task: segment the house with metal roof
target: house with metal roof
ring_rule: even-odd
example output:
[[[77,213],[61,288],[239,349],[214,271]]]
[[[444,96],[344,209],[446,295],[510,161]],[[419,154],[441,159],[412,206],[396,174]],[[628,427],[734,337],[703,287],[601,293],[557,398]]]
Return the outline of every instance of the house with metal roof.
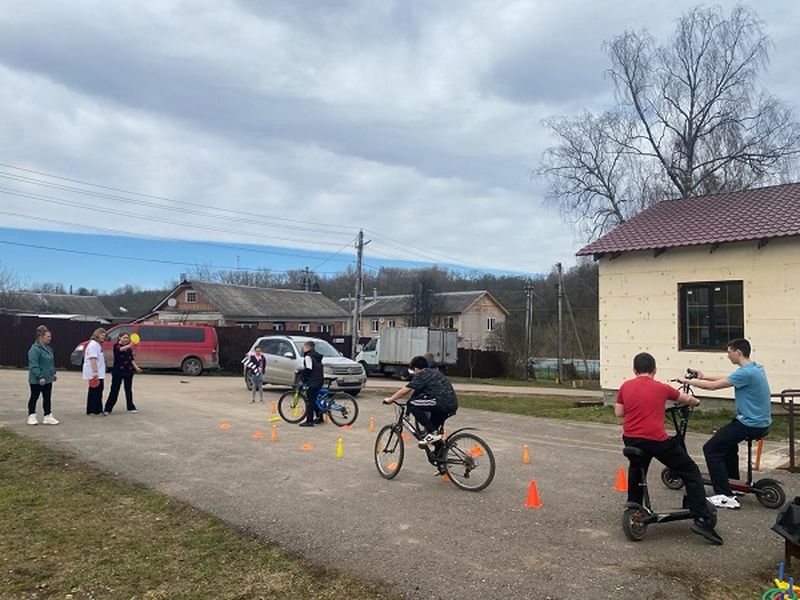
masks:
[[[688,366],[710,373],[728,374],[734,370],[724,351],[730,338],[746,337],[753,346],[752,360],[764,365],[773,392],[800,387],[800,260],[800,182],[772,187],[661,201],[578,251],[577,255],[594,257],[599,263],[599,299],[601,387],[612,392],[632,374],[632,359],[638,352],[649,351],[656,358],[661,378],[665,379],[682,374]],[[703,393],[730,399],[731,389]]]
[[[16,291],[7,291],[0,294],[0,313],[28,316],[55,318],[77,321],[95,321],[103,323],[109,323],[113,317],[97,296],[87,296],[67,294],[58,294]]]
[[[172,290],[147,314],[136,320],[140,322],[155,322],[177,324],[200,324],[216,326],[233,326],[255,328],[274,331],[318,332],[342,335],[350,315],[344,308],[318,292],[284,289],[265,288],[194,281],[183,281]]]
[[[503,324],[509,313],[488,291],[482,290],[475,291],[443,292],[434,294],[434,311],[431,326],[453,329],[457,331],[460,347],[468,347],[476,349],[494,349],[493,333]],[[362,311],[361,331],[363,336],[379,337],[382,330],[388,327],[402,327],[412,325],[413,312],[413,295],[398,295],[378,296],[376,292],[372,297],[366,297]],[[338,303],[352,312],[352,300],[343,297]]]

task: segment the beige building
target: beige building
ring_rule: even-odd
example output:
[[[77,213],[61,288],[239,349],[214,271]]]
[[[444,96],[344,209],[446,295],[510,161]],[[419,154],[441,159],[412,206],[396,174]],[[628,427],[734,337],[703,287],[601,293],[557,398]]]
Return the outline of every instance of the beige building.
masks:
[[[487,350],[494,350],[493,335],[504,322],[509,312],[486,290],[459,292],[444,292],[435,294],[436,313],[433,317],[431,326],[445,328],[456,329],[460,347]],[[410,295],[379,296],[375,295],[366,299],[362,310],[361,333],[363,337],[379,337],[382,330],[388,327],[402,327],[411,326],[412,311],[410,306],[414,298]],[[352,312],[352,301],[343,297],[339,304]]]
[[[599,263],[599,299],[601,386],[608,391],[616,391],[624,380],[632,376],[632,359],[638,352],[647,351],[656,357],[661,381],[680,375],[690,366],[704,372],[725,375],[735,370],[724,352],[728,339],[745,336],[753,346],[751,358],[765,367],[773,394],[787,388],[800,388],[800,183],[746,191],[662,201],[579,251],[578,255],[592,255]],[[715,392],[703,391],[701,395],[732,398],[732,388]]]

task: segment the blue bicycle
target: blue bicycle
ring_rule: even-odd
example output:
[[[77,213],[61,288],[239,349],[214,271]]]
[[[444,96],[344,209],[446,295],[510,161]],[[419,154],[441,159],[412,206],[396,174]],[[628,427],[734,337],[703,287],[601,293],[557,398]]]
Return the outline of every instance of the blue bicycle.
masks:
[[[331,422],[338,426],[350,425],[355,422],[359,412],[358,405],[354,397],[347,393],[333,391],[329,388],[336,378],[325,378],[323,387],[319,391],[316,402],[320,415],[327,414]],[[291,391],[284,393],[278,401],[278,411],[281,418],[286,422],[296,424],[303,420],[306,415],[306,386],[299,384],[293,387]]]

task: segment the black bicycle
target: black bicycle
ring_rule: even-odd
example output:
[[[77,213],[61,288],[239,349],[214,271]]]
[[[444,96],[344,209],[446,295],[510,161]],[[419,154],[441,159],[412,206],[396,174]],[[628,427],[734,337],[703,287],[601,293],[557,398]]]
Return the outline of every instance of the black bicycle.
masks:
[[[479,491],[487,487],[493,479],[495,472],[495,460],[491,450],[484,440],[469,431],[475,428],[461,428],[444,437],[442,441],[424,447],[428,461],[436,467],[440,476],[446,474],[458,488],[468,491]],[[404,428],[419,442],[425,435],[410,414],[406,403],[392,402],[396,407],[396,421],[381,428],[375,440],[374,451],[375,464],[381,476],[387,479],[391,479],[397,476],[403,464],[405,451]],[[438,433],[444,435],[443,425]]]
[[[319,391],[316,403],[320,414],[327,414],[332,422],[338,426],[350,425],[355,422],[359,411],[358,405],[354,397],[345,392],[335,392],[330,389],[331,384],[337,379],[333,378],[324,378],[325,385]],[[292,390],[283,394],[278,401],[278,411],[282,419],[290,423],[298,423],[306,417],[306,387],[299,384],[294,386]]]

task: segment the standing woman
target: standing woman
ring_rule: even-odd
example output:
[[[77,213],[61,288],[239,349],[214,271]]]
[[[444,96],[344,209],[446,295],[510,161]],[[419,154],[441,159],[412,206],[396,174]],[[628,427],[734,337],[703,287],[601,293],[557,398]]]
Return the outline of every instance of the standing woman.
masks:
[[[124,384],[127,411],[134,413],[138,412],[133,402],[132,381],[135,372],[142,372],[135,362],[132,348],[133,344],[128,333],[122,333],[113,348],[112,382],[110,392],[105,405],[105,412],[110,415],[117,401],[121,385]]]
[[[28,404],[28,425],[37,425],[36,405],[40,394],[43,398],[43,424],[56,425],[60,423],[51,415],[51,400],[52,384],[57,380],[53,352],[49,346],[51,339],[51,332],[43,325],[36,328],[36,341],[32,345],[28,353],[30,396]]]
[[[90,382],[87,394],[87,415],[103,415],[103,394],[105,373],[106,369],[104,356],[101,344],[105,340],[106,334],[106,330],[102,328],[98,328],[93,333],[89,342],[84,351],[84,357],[82,375],[84,380],[91,382],[91,380],[98,380],[95,388]]]

